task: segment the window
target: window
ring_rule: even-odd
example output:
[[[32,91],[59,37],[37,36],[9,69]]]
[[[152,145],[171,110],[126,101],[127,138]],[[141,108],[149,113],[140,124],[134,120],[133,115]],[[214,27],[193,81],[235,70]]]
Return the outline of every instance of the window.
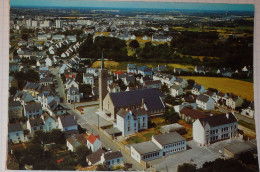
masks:
[[[117,159],[117,163],[121,162],[120,161],[120,159]]]
[[[16,133],[16,136],[19,136],[19,133]]]

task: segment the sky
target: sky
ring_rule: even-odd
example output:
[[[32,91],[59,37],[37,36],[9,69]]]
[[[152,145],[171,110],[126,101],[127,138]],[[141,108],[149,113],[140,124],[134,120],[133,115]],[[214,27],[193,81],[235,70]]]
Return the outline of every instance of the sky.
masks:
[[[99,7],[120,8],[140,8],[161,9],[173,9],[194,10],[212,10],[245,11],[254,11],[254,5],[248,4],[221,4],[199,3],[191,3],[157,2],[129,2],[107,1],[99,1],[79,0],[10,0],[10,3],[11,7],[14,6],[42,6],[47,7],[45,6],[55,7],[53,6],[60,7]]]

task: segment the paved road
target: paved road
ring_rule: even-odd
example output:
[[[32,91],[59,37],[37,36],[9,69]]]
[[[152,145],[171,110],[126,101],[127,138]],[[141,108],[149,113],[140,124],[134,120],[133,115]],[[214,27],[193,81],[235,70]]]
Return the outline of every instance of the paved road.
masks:
[[[65,88],[64,89],[64,85],[60,76],[59,71],[60,68],[58,67],[54,67],[56,68],[51,68],[51,71],[54,76],[55,74],[55,76],[57,80],[57,85],[54,86],[56,86],[56,90],[58,91],[59,96],[63,98],[63,102],[67,102],[66,95],[64,92]]]
[[[255,124],[255,120],[242,115],[236,112],[235,111],[235,116],[239,119],[247,122],[251,124]],[[228,109],[222,107],[218,107],[219,111],[223,113],[225,113],[232,112],[230,111],[232,110]]]

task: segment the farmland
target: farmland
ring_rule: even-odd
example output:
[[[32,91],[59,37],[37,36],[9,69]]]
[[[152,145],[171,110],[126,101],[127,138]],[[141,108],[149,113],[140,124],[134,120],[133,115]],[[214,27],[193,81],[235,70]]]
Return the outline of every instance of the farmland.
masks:
[[[242,97],[252,101],[253,99],[254,101],[253,84],[254,83],[232,79],[227,78],[209,77],[205,77],[187,76],[183,76],[183,78],[188,79],[192,79],[197,83],[205,86],[205,88],[215,88],[225,93],[234,93],[234,94]]]

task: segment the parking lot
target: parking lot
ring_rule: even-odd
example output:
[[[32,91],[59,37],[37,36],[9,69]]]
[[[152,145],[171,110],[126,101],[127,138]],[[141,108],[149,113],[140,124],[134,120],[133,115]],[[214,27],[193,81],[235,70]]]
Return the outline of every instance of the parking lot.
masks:
[[[178,165],[182,165],[184,163],[190,163],[198,165],[196,166],[201,168],[203,164],[208,161],[213,161],[218,158],[224,158],[223,153],[223,148],[229,144],[232,143],[242,142],[238,139],[231,139],[233,140],[228,139],[220,142],[218,142],[206,147],[202,146],[199,146],[194,140],[187,142],[188,148],[187,150],[182,152],[178,153],[165,157],[153,160],[148,162],[154,168],[158,171],[177,171],[177,169]]]

